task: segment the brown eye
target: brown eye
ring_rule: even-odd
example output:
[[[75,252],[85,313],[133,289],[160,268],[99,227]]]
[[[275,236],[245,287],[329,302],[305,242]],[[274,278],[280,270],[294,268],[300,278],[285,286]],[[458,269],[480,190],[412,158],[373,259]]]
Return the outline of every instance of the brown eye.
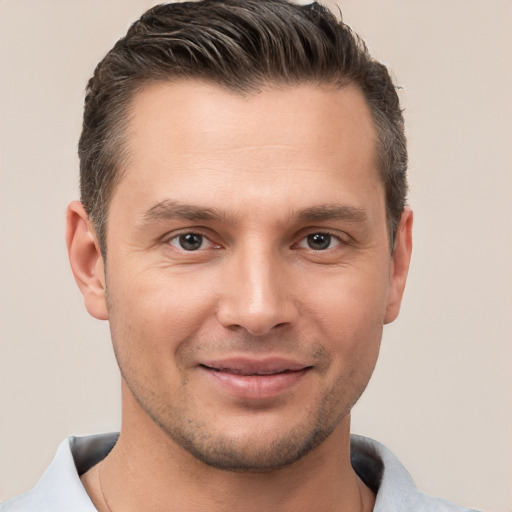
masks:
[[[306,240],[308,248],[315,250],[323,250],[327,249],[331,246],[332,240],[332,235],[325,233],[314,233],[307,236]]]
[[[203,242],[203,236],[198,234],[192,233],[188,233],[179,237],[179,243],[182,248],[189,251],[193,251],[199,249]]]
[[[195,251],[201,249],[204,245],[207,240],[203,235],[196,233],[186,233],[176,236],[170,240],[169,244],[181,250],[190,251]]]

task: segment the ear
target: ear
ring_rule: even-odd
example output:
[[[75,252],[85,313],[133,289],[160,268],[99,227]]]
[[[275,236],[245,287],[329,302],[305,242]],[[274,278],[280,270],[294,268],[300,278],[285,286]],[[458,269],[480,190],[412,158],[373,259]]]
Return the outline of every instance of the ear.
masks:
[[[402,213],[395,237],[394,246],[390,270],[390,278],[388,295],[388,299],[384,323],[392,323],[398,316],[407,278],[412,250],[412,235],[413,213],[410,207],[406,207]]]
[[[84,302],[87,310],[94,317],[101,320],[108,320],[108,314],[106,299],[105,274],[104,264],[96,234],[91,222],[81,202],[75,200],[67,207],[66,218],[66,241],[70,265],[76,281],[84,298]]]

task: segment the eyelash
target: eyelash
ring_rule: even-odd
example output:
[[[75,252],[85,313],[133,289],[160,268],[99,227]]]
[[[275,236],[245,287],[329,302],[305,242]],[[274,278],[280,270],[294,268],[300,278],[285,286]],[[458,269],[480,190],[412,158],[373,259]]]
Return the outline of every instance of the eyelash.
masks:
[[[314,231],[316,232],[311,232],[302,237],[301,240],[294,246],[298,246],[303,243],[304,243],[309,245],[310,237],[321,236],[328,237],[328,247],[321,249],[317,249],[310,247],[304,247],[307,249],[316,252],[325,252],[336,247],[345,243],[340,236],[334,234],[327,231]],[[333,242],[335,242],[334,247],[330,247]]]
[[[188,236],[195,236],[203,238],[201,239],[201,246],[206,240],[215,247],[212,248],[221,248],[220,244],[216,244],[212,241],[208,235],[199,231],[185,231],[180,233],[176,234],[171,237],[166,239],[165,242],[179,250],[186,252],[196,252],[201,249],[192,250],[188,250],[182,247],[175,246],[172,242],[175,241],[179,244],[180,238]]]
[[[218,249],[222,247],[221,245],[214,243],[208,235],[198,230],[199,231],[186,231],[176,234],[165,240],[166,244],[170,245],[180,251],[191,253],[201,251],[201,247],[206,240],[213,246],[202,250],[214,249]],[[330,246],[334,240],[336,246],[347,244],[347,241],[342,239],[340,236],[325,230],[321,230],[319,231],[313,231],[302,236],[298,242],[293,244],[292,248],[300,247],[300,244],[304,243],[308,244],[308,238],[319,235],[329,237],[328,244]],[[180,242],[180,238],[187,236],[194,236],[201,237],[201,246],[196,249],[192,249],[188,250],[183,247]],[[318,253],[327,251],[333,249],[333,247],[327,247],[323,249],[316,249],[309,247],[302,247],[305,249]],[[172,244],[176,241],[176,245]]]

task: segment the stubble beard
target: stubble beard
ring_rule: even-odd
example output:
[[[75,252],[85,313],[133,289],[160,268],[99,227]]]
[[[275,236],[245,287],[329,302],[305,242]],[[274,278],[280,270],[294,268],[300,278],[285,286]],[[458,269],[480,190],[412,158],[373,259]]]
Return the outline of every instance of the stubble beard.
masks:
[[[231,432],[221,432],[213,427],[193,418],[186,406],[174,409],[143,387],[133,385],[133,381],[122,372],[123,377],[129,390],[144,412],[172,442],[183,449],[195,458],[208,466],[225,471],[252,473],[264,473],[276,471],[293,464],[311,452],[325,441],[348,414],[366,386],[362,387],[354,399],[348,401],[346,383],[340,381],[323,400],[321,404],[315,408],[298,424],[292,426],[284,424],[278,433],[262,433],[255,431],[249,431],[240,436],[236,436]]]
[[[275,471],[291,465],[311,452],[325,441],[348,414],[366,388],[373,369],[363,375],[354,368],[336,381],[319,402],[308,404],[309,410],[301,420],[293,425],[283,423],[278,432],[273,431],[264,433],[249,429],[241,435],[234,435],[231,431],[222,432],[213,425],[204,424],[196,413],[201,410],[196,404],[196,411],[191,410],[186,396],[182,397],[177,406],[172,399],[161,395],[151,384],[159,379],[154,375],[141,375],[136,369],[138,365],[127,351],[117,347],[114,340],[114,350],[122,377],[129,391],[142,410],[161,431],[175,444],[206,465],[217,469],[236,472],[263,473]],[[322,346],[318,346],[312,351],[326,358],[326,353]],[[130,339],[132,333],[124,332],[118,339]],[[182,377],[181,387],[186,387],[186,380]],[[324,366],[326,372],[329,365],[328,357]],[[248,409],[248,416],[255,412]],[[111,338],[115,340],[114,331]]]

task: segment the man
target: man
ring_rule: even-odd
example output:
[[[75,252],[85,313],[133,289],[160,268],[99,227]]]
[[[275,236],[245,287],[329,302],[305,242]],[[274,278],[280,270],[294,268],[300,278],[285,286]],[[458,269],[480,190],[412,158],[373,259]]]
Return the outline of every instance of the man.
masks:
[[[350,411],[366,387],[377,359],[383,325],[397,318],[408,271],[411,249],[412,212],[406,205],[406,150],[402,116],[396,92],[385,67],[370,58],[362,42],[320,5],[300,7],[278,0],[211,1],[157,6],[142,16],[99,64],[88,86],[79,152],[81,164],[81,200],[68,206],[67,239],[70,263],[90,315],[110,322],[114,348],[122,376],[122,425],[120,434],[68,439],[62,444],[54,461],[34,490],[1,506],[3,511],[158,511],[277,510],[281,511],[464,510],[453,504],[418,492],[406,471],[388,450],[372,440],[350,435]]]

